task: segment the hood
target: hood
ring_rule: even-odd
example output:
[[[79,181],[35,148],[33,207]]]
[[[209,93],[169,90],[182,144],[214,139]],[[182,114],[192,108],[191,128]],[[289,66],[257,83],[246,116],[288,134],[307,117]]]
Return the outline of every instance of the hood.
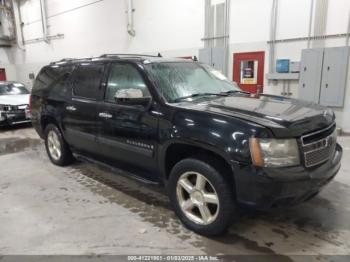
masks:
[[[23,95],[0,95],[0,105],[9,105],[13,106],[20,105],[29,104],[30,96],[29,94],[25,94]]]
[[[326,127],[332,124],[335,119],[333,111],[323,106],[300,100],[287,98],[278,96],[266,95],[263,94],[259,96],[236,95],[211,99],[207,99],[196,104],[191,103],[191,105],[187,104],[186,107],[191,107],[192,109],[230,116],[247,120],[264,126],[270,129],[276,137],[296,137],[312,131]]]

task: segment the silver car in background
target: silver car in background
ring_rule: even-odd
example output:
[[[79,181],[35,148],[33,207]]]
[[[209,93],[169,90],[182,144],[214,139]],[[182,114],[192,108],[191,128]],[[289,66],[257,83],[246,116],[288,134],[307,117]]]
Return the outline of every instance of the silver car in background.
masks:
[[[28,89],[21,83],[17,82],[0,82],[0,126],[6,126],[19,124],[26,123],[30,123],[31,121],[30,110],[29,106],[30,102],[30,93]]]

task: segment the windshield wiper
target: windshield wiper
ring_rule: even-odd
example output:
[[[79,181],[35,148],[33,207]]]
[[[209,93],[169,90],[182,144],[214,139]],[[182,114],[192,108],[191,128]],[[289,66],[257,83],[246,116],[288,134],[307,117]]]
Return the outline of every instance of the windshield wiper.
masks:
[[[225,93],[196,93],[194,94],[182,97],[177,98],[172,101],[174,102],[178,102],[185,99],[198,97],[207,96],[225,96]]]
[[[246,94],[250,95],[251,93],[240,90],[229,90],[231,91],[221,92],[221,94],[226,95],[234,94],[237,93]]]

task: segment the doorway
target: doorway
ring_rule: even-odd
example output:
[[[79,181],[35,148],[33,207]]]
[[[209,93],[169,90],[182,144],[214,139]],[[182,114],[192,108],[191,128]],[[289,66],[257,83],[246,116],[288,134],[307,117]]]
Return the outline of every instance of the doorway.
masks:
[[[0,81],[6,81],[6,72],[4,68],[0,68]]]
[[[264,64],[265,52],[262,51],[260,52],[234,53],[233,56],[233,79],[240,87],[244,91],[255,94],[261,93],[263,92],[264,76]]]

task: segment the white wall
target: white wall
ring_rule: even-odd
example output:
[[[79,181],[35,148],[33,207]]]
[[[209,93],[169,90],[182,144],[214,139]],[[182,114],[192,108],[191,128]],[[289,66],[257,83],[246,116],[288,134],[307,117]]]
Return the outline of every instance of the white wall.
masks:
[[[199,0],[169,0],[165,1],[153,0],[135,0],[135,24],[136,36],[132,37],[127,34],[126,5],[125,0],[104,0],[88,6],[65,13],[63,12],[97,1],[89,0],[47,0],[47,10],[49,18],[48,22],[50,35],[64,34],[64,39],[52,40],[50,44],[42,42],[26,45],[26,51],[23,55],[19,49],[16,53],[16,63],[21,64],[44,63],[66,57],[76,57],[97,56],[104,53],[116,53],[135,52],[140,53],[193,48],[200,48],[202,43],[199,39],[203,36],[204,2]],[[42,37],[39,0],[30,0],[21,5],[22,19],[24,23],[24,36],[26,40]]]
[[[78,57],[95,56],[105,53],[156,53],[160,52],[165,56],[189,56],[198,54],[198,50],[204,46],[201,39],[204,35],[204,12],[205,0],[134,0],[136,37],[132,37],[127,34],[126,4],[126,0],[46,0],[47,4],[49,35],[64,34],[64,39],[52,40],[49,44],[42,42],[27,44],[25,52],[17,48],[7,49],[0,49],[0,66],[5,67],[9,78],[17,79],[30,85],[28,74],[32,72],[37,73],[41,66],[51,61],[69,57]],[[268,64],[269,50],[268,46],[272,0],[231,0],[231,10],[229,58],[229,76],[232,80],[232,54],[238,52],[265,51],[265,74],[269,71]],[[303,37],[308,36],[308,28],[311,0],[279,0],[276,39]],[[350,0],[329,0],[326,34],[345,33],[347,29]],[[24,36],[26,40],[42,37],[39,0],[21,1],[21,12],[24,25]],[[297,62],[301,59],[301,50],[307,47],[307,41],[280,43],[276,45],[275,58],[287,58]],[[350,132],[350,112],[350,81],[348,81],[345,105],[344,109],[336,109],[339,124],[345,131]],[[281,94],[282,90],[281,82],[277,84],[265,80],[264,91],[268,93]],[[345,45],[345,38],[326,40],[325,47]],[[290,86],[294,97],[298,96],[298,81],[293,81]]]
[[[17,48],[13,48],[13,63],[17,65],[17,76],[19,80],[30,86],[33,82],[28,79],[28,73],[37,73],[42,66],[50,62],[64,58],[97,56],[106,53],[156,53],[161,52],[170,56],[180,56],[197,55],[202,43],[201,39],[204,33],[203,23],[204,19],[204,2],[200,0],[168,0],[164,1],[156,0],[134,0],[136,37],[131,37],[127,33],[126,0],[47,0],[47,8],[49,35],[64,34],[64,39],[51,40],[49,44],[42,42],[27,44],[25,52]],[[39,0],[28,0],[22,2],[20,9],[24,25],[23,29],[24,37],[26,41],[42,37],[41,17]]]

